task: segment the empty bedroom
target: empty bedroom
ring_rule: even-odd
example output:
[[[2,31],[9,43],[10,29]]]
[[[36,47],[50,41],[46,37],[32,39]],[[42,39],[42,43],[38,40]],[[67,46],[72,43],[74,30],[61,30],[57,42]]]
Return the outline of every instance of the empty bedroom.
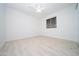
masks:
[[[0,3],[0,56],[79,56],[79,3]]]

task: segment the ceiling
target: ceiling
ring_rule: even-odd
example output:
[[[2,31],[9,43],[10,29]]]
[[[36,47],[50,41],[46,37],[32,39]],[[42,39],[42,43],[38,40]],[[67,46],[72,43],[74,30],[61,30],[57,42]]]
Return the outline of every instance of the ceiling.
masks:
[[[69,7],[67,6],[74,4],[72,3],[7,3],[7,7],[9,7],[14,8],[27,14],[39,19],[42,18],[46,17],[47,16],[60,10],[66,7]],[[39,5],[41,10],[42,8],[41,12],[37,12],[36,10]]]

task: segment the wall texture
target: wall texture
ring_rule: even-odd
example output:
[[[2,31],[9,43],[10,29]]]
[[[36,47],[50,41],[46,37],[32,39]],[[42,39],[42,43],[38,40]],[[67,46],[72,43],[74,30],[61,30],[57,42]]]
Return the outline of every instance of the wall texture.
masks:
[[[75,5],[71,5],[73,6],[70,6],[59,11],[50,15],[43,19],[42,20],[42,29],[41,32],[42,30],[42,35],[47,36],[59,38],[66,39],[79,42],[79,9],[75,9]],[[46,28],[46,19],[53,17],[56,16],[57,16],[57,28],[53,28],[49,29]]]
[[[31,16],[28,15],[18,10],[10,8],[7,8],[6,11],[6,34],[7,32],[6,37],[7,41],[8,40],[20,39],[23,38],[21,39],[26,38],[36,36],[38,35],[39,29],[39,21]]]

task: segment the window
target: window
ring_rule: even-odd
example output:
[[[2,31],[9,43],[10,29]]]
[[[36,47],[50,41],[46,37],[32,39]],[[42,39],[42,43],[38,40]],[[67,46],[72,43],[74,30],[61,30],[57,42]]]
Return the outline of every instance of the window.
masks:
[[[54,18],[47,19],[46,22],[46,27],[49,28],[56,28],[57,27],[56,24],[56,17],[52,17]]]

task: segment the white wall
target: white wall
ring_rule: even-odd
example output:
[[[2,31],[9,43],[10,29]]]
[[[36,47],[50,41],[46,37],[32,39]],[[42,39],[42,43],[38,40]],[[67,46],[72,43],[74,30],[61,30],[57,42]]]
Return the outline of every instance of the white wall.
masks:
[[[33,17],[21,11],[14,9],[6,7],[5,9],[5,7],[1,7],[2,5],[1,3],[0,5],[0,38],[1,42],[3,40],[12,40],[24,38],[31,37],[39,35],[54,37],[56,37],[66,39],[75,41],[79,42],[79,36],[78,38],[79,32],[79,22],[78,24],[79,20],[79,11],[74,9],[75,7],[76,6],[71,6],[63,9],[55,13],[50,15],[43,19],[36,19]],[[46,28],[46,19],[53,17],[56,16],[57,16],[57,28],[47,29]],[[5,39],[5,35],[6,33],[6,38]],[[6,13],[6,18],[5,16]],[[5,31],[6,29],[6,32]]]
[[[47,18],[42,19],[42,35],[47,36],[53,37],[66,39],[79,42],[79,11],[75,9],[75,5],[71,5],[73,6],[70,6],[59,11],[46,17]],[[46,26],[46,19],[53,17],[56,16],[57,16],[57,28],[47,29]]]
[[[0,4],[0,41],[4,41],[5,39],[5,8],[4,4]]]
[[[4,4],[0,4],[0,48],[2,46],[6,38],[4,37],[6,37],[5,34],[6,34],[5,31],[5,8]]]
[[[21,11],[15,9],[9,8],[7,6],[6,15],[6,31],[7,35],[6,33],[7,38],[5,39],[10,40],[20,39],[23,38],[21,39],[26,38],[36,36],[40,33],[38,33],[39,31],[39,21],[31,16],[30,16],[26,14]]]

